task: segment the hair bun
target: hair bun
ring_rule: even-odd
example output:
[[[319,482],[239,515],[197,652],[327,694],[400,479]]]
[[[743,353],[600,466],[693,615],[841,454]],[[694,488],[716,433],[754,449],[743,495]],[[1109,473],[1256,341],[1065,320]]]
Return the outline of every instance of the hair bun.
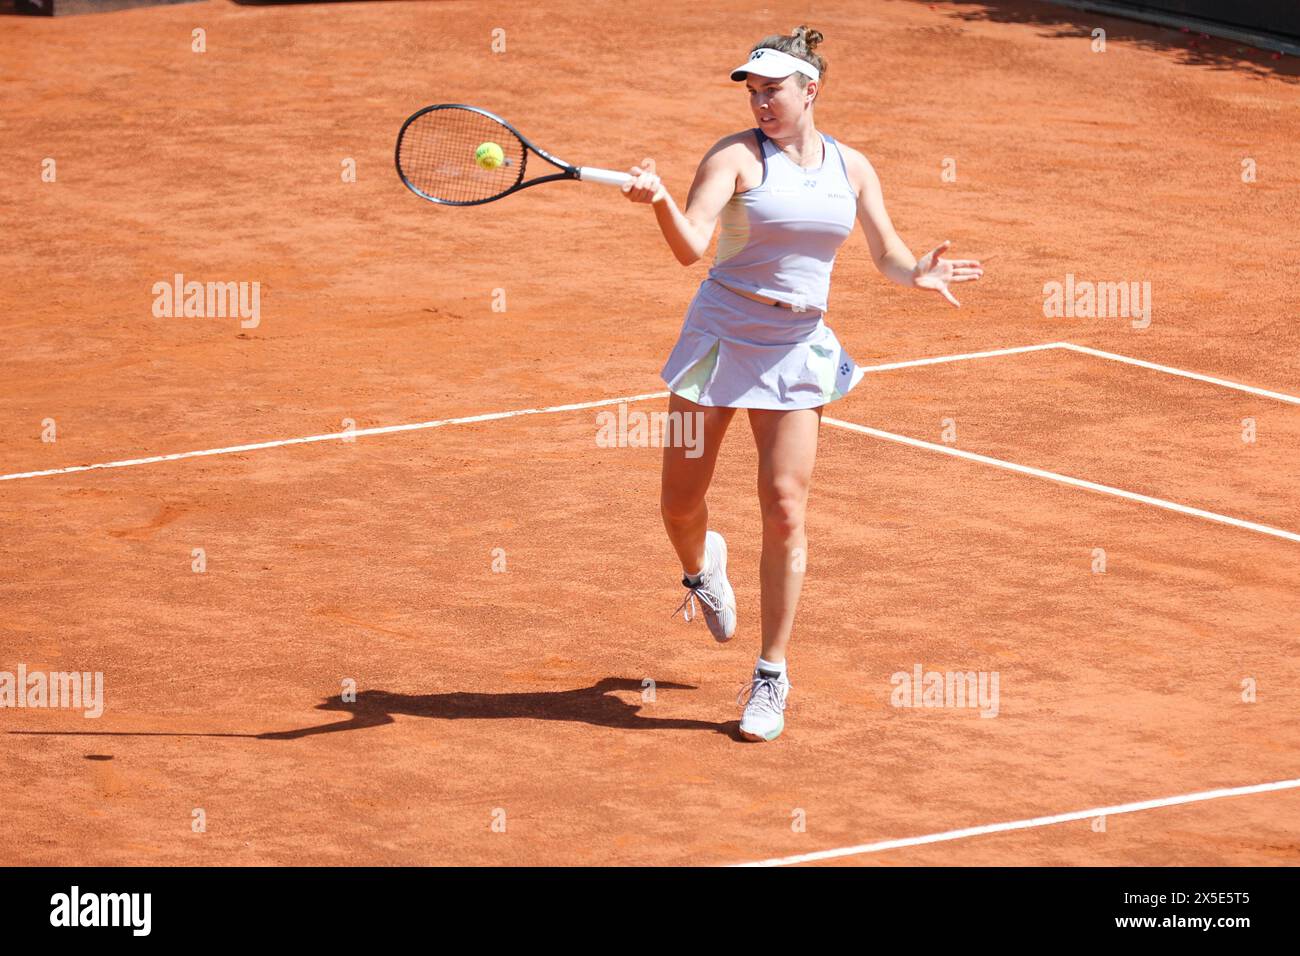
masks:
[[[792,36],[798,40],[802,40],[805,47],[809,52],[813,51],[818,44],[822,42],[824,38],[822,33],[805,25],[800,25],[794,29]]]

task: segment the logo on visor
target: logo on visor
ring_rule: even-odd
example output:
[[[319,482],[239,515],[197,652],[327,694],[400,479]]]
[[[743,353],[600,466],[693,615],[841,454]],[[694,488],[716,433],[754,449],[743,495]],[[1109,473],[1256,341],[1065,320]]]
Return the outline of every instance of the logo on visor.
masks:
[[[752,52],[750,56],[750,60],[756,59],[762,57],[766,53],[766,49],[760,49]]]

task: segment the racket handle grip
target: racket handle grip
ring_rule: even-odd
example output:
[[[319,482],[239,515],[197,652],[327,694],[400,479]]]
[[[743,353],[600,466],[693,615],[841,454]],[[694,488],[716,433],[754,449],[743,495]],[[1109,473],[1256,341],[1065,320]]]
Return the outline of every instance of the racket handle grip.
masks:
[[[622,172],[591,167],[578,167],[579,180],[615,186],[621,186],[632,179],[632,175]]]

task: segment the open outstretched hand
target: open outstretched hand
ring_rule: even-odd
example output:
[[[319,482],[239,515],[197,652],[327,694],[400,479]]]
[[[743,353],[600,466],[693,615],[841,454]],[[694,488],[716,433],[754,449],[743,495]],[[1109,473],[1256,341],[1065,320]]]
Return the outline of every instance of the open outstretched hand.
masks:
[[[984,274],[979,260],[953,260],[940,258],[940,254],[946,251],[951,244],[951,240],[946,240],[919,259],[913,273],[916,287],[936,290],[955,306],[961,307],[948,288],[950,283],[977,280]]]

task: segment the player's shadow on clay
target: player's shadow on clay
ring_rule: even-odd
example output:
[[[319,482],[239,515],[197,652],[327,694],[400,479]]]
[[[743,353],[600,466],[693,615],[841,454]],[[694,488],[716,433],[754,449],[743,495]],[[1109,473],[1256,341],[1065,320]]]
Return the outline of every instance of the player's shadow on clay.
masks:
[[[315,709],[350,714],[350,719],[293,730],[256,734],[258,740],[292,740],[314,735],[364,729],[392,723],[397,715],[451,720],[462,719],[529,719],[579,722],[622,729],[699,730],[728,733],[736,726],[736,721],[723,723],[677,718],[644,717],[640,711],[653,704],[627,702],[613,695],[612,691],[643,691],[642,681],[635,679],[607,677],[589,687],[562,691],[518,693],[482,693],[460,692],[420,695],[399,694],[381,690],[360,691],[353,702],[345,702],[339,697],[330,698]],[[694,686],[658,681],[654,690],[695,690]]]

